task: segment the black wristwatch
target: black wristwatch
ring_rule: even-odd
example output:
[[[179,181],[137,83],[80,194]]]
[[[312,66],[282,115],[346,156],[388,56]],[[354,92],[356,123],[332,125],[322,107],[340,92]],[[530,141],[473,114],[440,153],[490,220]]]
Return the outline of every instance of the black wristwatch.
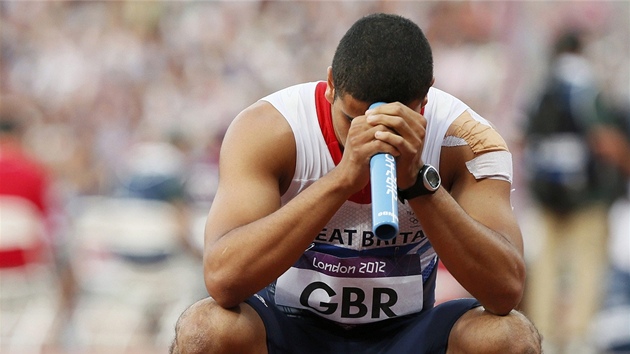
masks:
[[[398,189],[398,197],[400,201],[404,203],[405,201],[422,195],[433,194],[441,186],[441,178],[436,168],[426,163],[419,172],[415,184],[404,190]]]

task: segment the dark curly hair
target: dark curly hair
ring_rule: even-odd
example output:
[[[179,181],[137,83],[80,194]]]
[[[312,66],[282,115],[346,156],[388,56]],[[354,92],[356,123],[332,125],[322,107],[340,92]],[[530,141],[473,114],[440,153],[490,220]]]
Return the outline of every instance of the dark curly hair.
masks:
[[[337,98],[349,94],[356,99],[366,102],[400,102],[406,105],[416,99],[422,99],[427,93],[433,78],[433,62],[431,49],[428,41],[419,26],[408,19],[397,15],[379,13],[366,16],[357,21],[346,33],[341,40],[335,52],[332,63],[332,75]]]

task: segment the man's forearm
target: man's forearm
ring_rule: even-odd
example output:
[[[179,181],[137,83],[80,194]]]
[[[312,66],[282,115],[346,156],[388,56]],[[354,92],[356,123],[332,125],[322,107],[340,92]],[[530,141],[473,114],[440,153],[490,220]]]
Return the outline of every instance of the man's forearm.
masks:
[[[490,311],[499,314],[506,314],[520,302],[522,296],[525,276],[525,267],[522,255],[518,248],[504,235],[485,226],[471,217],[443,188],[433,195],[421,197],[408,201],[418,216],[425,232],[436,252],[451,274],[475,297]]]
[[[338,209],[347,199],[349,195],[331,175],[323,177],[275,212],[267,216],[232,230],[205,248],[204,269],[207,289],[217,302],[226,307],[234,306],[273,281],[290,267],[296,261]]]

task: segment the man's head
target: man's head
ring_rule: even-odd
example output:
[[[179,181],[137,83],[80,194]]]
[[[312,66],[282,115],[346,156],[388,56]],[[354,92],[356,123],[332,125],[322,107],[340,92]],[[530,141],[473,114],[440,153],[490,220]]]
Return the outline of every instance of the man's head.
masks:
[[[423,99],[432,83],[433,77],[433,60],[430,46],[422,31],[415,23],[398,15],[384,14],[372,14],[357,21],[347,32],[341,40],[334,55],[332,65],[332,76],[335,92],[335,98],[341,98],[348,93],[358,100],[365,102],[399,102],[406,104],[419,99]]]

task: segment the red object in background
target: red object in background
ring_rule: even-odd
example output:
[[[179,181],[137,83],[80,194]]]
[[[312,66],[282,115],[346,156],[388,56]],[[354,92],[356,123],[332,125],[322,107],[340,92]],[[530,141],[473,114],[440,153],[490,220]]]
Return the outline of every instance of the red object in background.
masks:
[[[0,195],[6,195],[22,197],[32,202],[36,205],[42,214],[47,214],[48,210],[46,201],[48,189],[48,179],[47,172],[42,165],[31,157],[27,155],[18,147],[13,143],[3,143],[0,147]]]
[[[47,203],[48,193],[48,179],[47,170],[37,161],[22,151],[18,143],[14,141],[4,141],[0,146],[0,205],[3,209],[2,226],[0,237],[0,268],[18,267],[29,263],[38,261],[43,257],[45,244],[45,219],[50,210]]]

